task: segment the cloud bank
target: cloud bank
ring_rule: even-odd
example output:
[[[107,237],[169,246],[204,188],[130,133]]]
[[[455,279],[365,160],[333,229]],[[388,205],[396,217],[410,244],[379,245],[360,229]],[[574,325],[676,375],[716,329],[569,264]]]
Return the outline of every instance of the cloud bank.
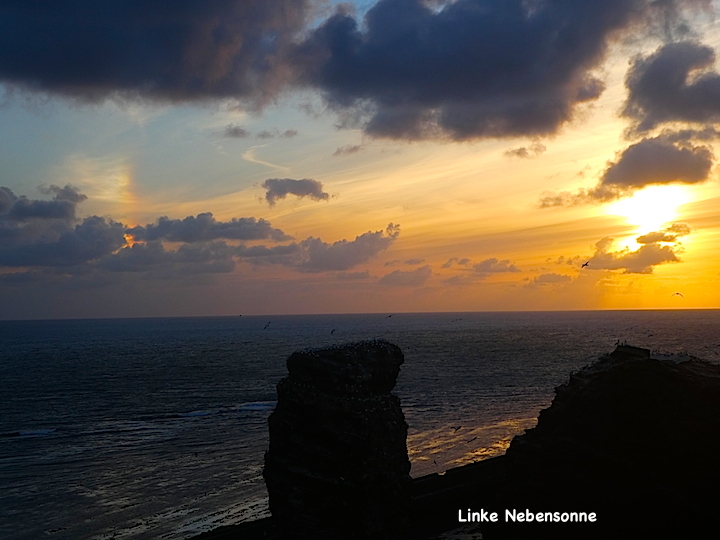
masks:
[[[19,269],[1,278],[4,283],[20,283],[30,279],[56,278],[59,272],[70,278],[107,276],[127,273],[152,277],[169,277],[193,274],[229,273],[235,270],[239,261],[255,265],[277,265],[304,273],[344,272],[368,261],[390,247],[400,234],[399,226],[391,223],[383,230],[366,232],[351,240],[342,240],[331,243],[312,237],[286,244],[292,237],[263,219],[249,218],[234,218],[228,221],[217,221],[210,211],[178,220],[164,216],[150,224],[128,227],[111,219],[95,216],[80,219],[76,217],[77,205],[87,198],[72,186],[59,187],[53,185],[41,191],[54,196],[49,200],[37,200],[15,195],[8,187],[0,187],[0,268]],[[346,275],[368,277],[368,272]],[[407,264],[417,264],[422,260],[407,260]],[[279,245],[256,244],[259,240]]]
[[[244,99],[261,105],[271,100],[288,81],[288,73],[283,60],[287,48],[307,23],[311,0],[218,0],[211,2],[184,0],[148,3],[139,0],[42,2],[42,9],[31,3],[6,0],[0,3],[0,81],[26,89],[56,94],[87,102],[96,102],[107,98],[146,99],[174,102],[224,98]]]
[[[708,5],[703,1],[668,0],[661,3],[645,0],[587,0],[583,2],[507,0],[503,1],[463,0],[437,3],[420,0],[379,0],[360,21],[343,9],[319,26],[297,50],[297,64],[302,67],[301,83],[322,90],[330,106],[358,122],[370,136],[409,140],[439,138],[458,140],[485,138],[550,135],[574,117],[579,105],[596,99],[604,91],[604,83],[594,74],[605,58],[608,45],[627,30],[640,31],[654,25],[679,26],[684,7]]]

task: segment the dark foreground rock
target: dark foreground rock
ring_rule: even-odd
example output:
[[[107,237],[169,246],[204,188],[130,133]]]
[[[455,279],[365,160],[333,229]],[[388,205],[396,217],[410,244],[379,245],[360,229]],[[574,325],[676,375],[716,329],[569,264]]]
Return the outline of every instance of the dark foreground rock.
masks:
[[[507,476],[503,489],[492,506],[503,512],[507,509],[536,512],[596,512],[596,523],[505,522],[504,518],[496,525],[483,527],[483,538],[488,539],[554,538],[617,539],[700,538],[717,529],[716,516],[720,478],[720,366],[694,360],[681,362],[652,359],[648,350],[619,346],[616,351],[571,377],[567,383],[557,388],[552,406],[541,412],[537,426],[513,440],[505,456]]]
[[[484,540],[561,539],[687,539],[715,537],[717,533],[717,511],[720,482],[720,366],[694,360],[653,359],[647,350],[620,346],[615,352],[570,377],[569,381],[558,388],[551,407],[541,412],[537,427],[514,439],[506,455],[449,471],[443,476],[433,475],[412,480],[408,525],[401,532],[396,521],[385,538],[429,539],[462,526],[463,536],[448,535],[444,538],[477,538],[481,531]],[[277,538],[276,518],[221,529],[200,537],[205,540]],[[325,475],[318,482],[309,482],[320,490],[303,492],[307,504],[328,505],[327,492],[337,497],[359,497],[361,477],[353,480],[354,495],[345,494]],[[551,515],[575,512],[596,513],[595,523],[537,522],[538,512]],[[458,512],[487,510],[498,513],[497,523],[459,524]],[[349,519],[333,534],[319,533],[313,538],[352,539],[354,522]],[[534,514],[533,522],[507,520],[506,511]],[[405,460],[397,469],[408,473]],[[291,485],[293,496],[302,496]],[[385,496],[382,503],[393,504]],[[312,470],[312,464],[299,472]],[[301,473],[300,484],[306,481]]]
[[[406,449],[407,427],[398,398],[391,393],[404,358],[399,348],[385,341],[371,341],[330,348],[295,352],[287,361],[289,375],[278,384],[278,404],[269,419],[270,445],[265,457],[264,477],[268,488],[270,508],[277,531],[283,539],[368,539],[379,540],[403,538],[407,531],[410,496],[410,464]]]

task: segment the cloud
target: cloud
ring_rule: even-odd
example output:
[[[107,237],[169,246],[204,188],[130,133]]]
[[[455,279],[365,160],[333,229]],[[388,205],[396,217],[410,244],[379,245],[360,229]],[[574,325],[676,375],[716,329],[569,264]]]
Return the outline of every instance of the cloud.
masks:
[[[34,219],[56,219],[70,222],[75,219],[76,205],[88,198],[83,194],[79,193],[78,189],[70,185],[61,188],[55,185],[39,189],[41,192],[53,196],[52,200],[37,200],[29,199],[25,196],[17,196],[7,187],[0,188],[0,221],[11,222],[11,221],[22,222]]]
[[[720,119],[720,74],[712,70],[715,63],[715,54],[712,48],[692,41],[665,44],[648,57],[635,59],[629,70],[626,79],[626,85],[629,91],[623,114],[637,121],[634,130],[640,132],[646,131],[666,122],[717,123]]]
[[[460,265],[463,266],[470,264],[471,260],[468,258],[462,258],[452,257],[454,258],[450,258],[447,262],[442,265],[442,268],[449,268],[454,264]]]
[[[300,133],[295,129],[288,129],[282,132],[277,129],[272,130],[264,130],[258,133],[254,136],[260,139],[271,139],[276,137],[285,138],[291,138],[296,136]],[[222,133],[221,136],[228,138],[249,138],[252,134],[247,129],[235,124],[228,124]]]
[[[219,239],[247,240],[270,239],[277,241],[288,240],[292,238],[279,229],[272,228],[270,222],[263,219],[247,218],[235,218],[226,222],[218,222],[211,212],[199,214],[195,217],[189,216],[183,219],[171,219],[166,216],[159,218],[155,223],[128,229],[128,234],[132,235],[135,240],[142,241],[162,240],[178,242],[195,242]]]
[[[526,288],[538,288],[546,286],[550,286],[560,284],[572,282],[572,277],[567,275],[552,273],[547,273],[538,276],[524,286]]]
[[[676,252],[677,247],[668,245],[660,245],[660,243],[643,243],[640,248],[634,251],[627,249],[614,252],[610,251],[614,238],[604,237],[595,244],[596,249],[595,253],[589,260],[589,268],[595,270],[601,269],[610,270],[624,269],[625,274],[635,273],[642,274],[652,274],[654,266],[671,262],[680,262]]]
[[[346,145],[338,148],[331,154],[335,157],[351,155],[363,150],[365,146],[361,144],[356,145]]]
[[[330,195],[323,191],[321,182],[310,179],[305,179],[297,180],[285,178],[286,179],[266,179],[261,186],[267,190],[265,198],[270,206],[274,205],[278,199],[283,199],[291,194],[301,198],[308,197],[314,200],[328,200]]]
[[[493,273],[516,272],[520,272],[520,270],[507,259],[503,260],[499,260],[496,258],[490,258],[476,264],[472,268],[474,273],[486,276]]]
[[[125,228],[122,224],[96,216],[91,216],[72,228],[56,223],[39,231],[33,228],[18,228],[13,235],[6,236],[0,244],[0,266],[20,267],[29,266],[73,266],[93,260],[110,253],[125,245]]]
[[[380,278],[379,283],[383,285],[396,286],[416,287],[424,285],[432,274],[431,266],[427,265],[411,271],[406,271],[396,270]]]
[[[298,243],[303,252],[302,260],[296,267],[305,272],[344,271],[366,262],[389,247],[399,235],[399,226],[394,224],[390,223],[385,231],[368,232],[356,237],[353,241],[343,240],[330,244],[326,243],[319,239],[311,237]]]
[[[696,146],[674,134],[668,133],[645,139],[626,148],[615,161],[608,164],[597,186],[589,189],[581,189],[576,192],[546,193],[541,196],[540,207],[566,206],[612,201],[631,194],[638,190],[651,185],[664,185],[678,183],[693,184],[708,181],[714,160],[714,156],[709,147],[700,145]],[[692,136],[694,132],[688,131],[682,135]]]
[[[685,6],[707,5],[704,0],[668,0],[660,3],[649,0],[587,0],[583,2],[508,0],[503,1],[457,0],[438,4],[419,0],[378,0],[361,21],[343,8],[319,26],[296,51],[301,84],[322,90],[329,106],[344,115],[346,120],[356,119],[370,136],[410,140],[436,138],[458,140],[485,138],[550,135],[574,118],[579,105],[598,98],[605,86],[593,73],[603,63],[609,43],[631,29],[637,33],[650,26],[672,25],[680,21],[678,15]]]
[[[384,264],[385,267],[398,265],[402,264],[409,265],[415,265],[423,263],[426,259],[418,258],[413,258],[405,260],[397,259],[389,261]]]
[[[675,223],[672,226],[661,231],[651,232],[636,238],[636,242],[639,244],[648,244],[660,242],[667,243],[672,243],[677,242],[680,237],[688,235],[691,231],[690,227],[686,224],[682,223]]]
[[[28,3],[16,2],[4,7],[0,27],[0,82],[32,90],[57,94],[85,101],[97,101],[118,96],[127,99],[150,99],[175,102],[222,98],[249,99],[260,105],[272,99],[287,81],[288,70],[283,62],[284,52],[306,22],[311,0],[221,0],[200,3],[193,0],[177,0],[172,2],[148,3],[126,0],[99,2],[92,0],[71,0],[63,3],[44,3],[42,10]]]
[[[250,132],[238,125],[232,124],[228,124],[223,132],[223,136],[229,138],[246,138],[250,136]]]
[[[370,272],[366,270],[367,271],[353,272],[338,272],[336,275],[337,278],[341,280],[346,280],[350,281],[361,280],[369,279],[371,277]]]
[[[153,273],[174,274],[226,273],[231,272],[235,269],[234,248],[221,241],[201,244],[183,244],[176,250],[167,250],[159,240],[145,243],[138,243],[122,248],[118,252],[104,257],[97,262],[97,267],[113,272]]]
[[[384,231],[367,232],[350,241],[342,240],[330,244],[313,237],[283,245],[245,245],[245,241],[264,240],[281,242],[293,239],[264,219],[236,218],[224,222],[218,221],[208,212],[180,219],[160,218],[154,223],[130,228],[109,218],[93,216],[80,220],[75,217],[75,206],[87,198],[74,188],[50,186],[41,191],[53,195],[53,201],[38,201],[15,195],[9,188],[0,187],[0,268],[26,267],[6,279],[0,278],[5,283],[24,283],[29,279],[48,282],[80,280],[86,285],[102,285],[121,282],[124,274],[171,278],[189,275],[233,272],[239,260],[256,265],[279,265],[301,272],[344,272],[371,259],[389,247],[399,235],[399,226],[391,223]],[[370,277],[368,272],[357,272],[337,275],[339,279],[365,279]],[[67,202],[73,208],[60,212],[40,203],[59,202]],[[406,264],[419,264],[422,259],[407,259]],[[174,249],[168,249],[167,242],[181,244]],[[239,241],[238,245],[228,244],[225,240]],[[18,216],[17,204],[24,208]]]
[[[506,157],[517,158],[524,158],[524,159],[537,157],[546,151],[545,145],[536,142],[532,144],[528,147],[521,147],[505,151],[504,154]]]
[[[55,185],[39,189],[43,193],[54,197],[50,200],[37,200],[15,195],[8,187],[0,187],[0,267],[46,266],[70,266],[90,261],[115,250],[125,244],[125,228],[122,224],[96,216],[86,218],[80,222],[76,217],[77,205],[88,198],[71,185],[61,188]]]

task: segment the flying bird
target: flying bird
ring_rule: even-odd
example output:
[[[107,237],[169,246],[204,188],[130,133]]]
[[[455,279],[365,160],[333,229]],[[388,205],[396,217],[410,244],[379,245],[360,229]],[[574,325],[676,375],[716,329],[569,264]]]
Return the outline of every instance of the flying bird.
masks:
[[[586,262],[580,267],[583,268],[589,266],[589,261],[587,262]]]
[[[387,320],[387,318],[391,318],[394,314],[391,314],[385,317]]]
[[[676,295],[684,298],[684,297],[680,292],[676,292],[672,295],[670,296],[676,296]]]
[[[477,439],[477,435],[476,437],[474,437],[467,442],[469,443]]]
[[[332,333],[333,335],[336,330],[334,327],[331,331],[331,335]]]
[[[263,330],[267,329],[268,327],[271,323],[271,321],[270,321],[264,326]]]
[[[454,430],[456,432],[460,429],[461,429],[462,426],[451,426]]]

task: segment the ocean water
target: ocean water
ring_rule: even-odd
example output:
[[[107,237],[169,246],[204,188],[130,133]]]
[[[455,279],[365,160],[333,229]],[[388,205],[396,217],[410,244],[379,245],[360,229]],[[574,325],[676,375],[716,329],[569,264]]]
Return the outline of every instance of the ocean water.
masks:
[[[276,403],[275,385],[286,374],[285,361],[294,350],[382,337],[400,346],[406,356],[395,391],[400,396],[409,426],[408,445],[413,477],[436,472],[503,453],[513,436],[534,425],[538,412],[550,404],[554,389],[571,373],[610,351],[619,340],[663,352],[689,354],[716,362],[720,361],[720,310],[694,311],[638,311],[291,316],[0,322],[0,538],[7,540],[162,539],[182,540],[209,529],[267,515],[267,496],[261,476],[263,455],[268,443],[267,418]]]

